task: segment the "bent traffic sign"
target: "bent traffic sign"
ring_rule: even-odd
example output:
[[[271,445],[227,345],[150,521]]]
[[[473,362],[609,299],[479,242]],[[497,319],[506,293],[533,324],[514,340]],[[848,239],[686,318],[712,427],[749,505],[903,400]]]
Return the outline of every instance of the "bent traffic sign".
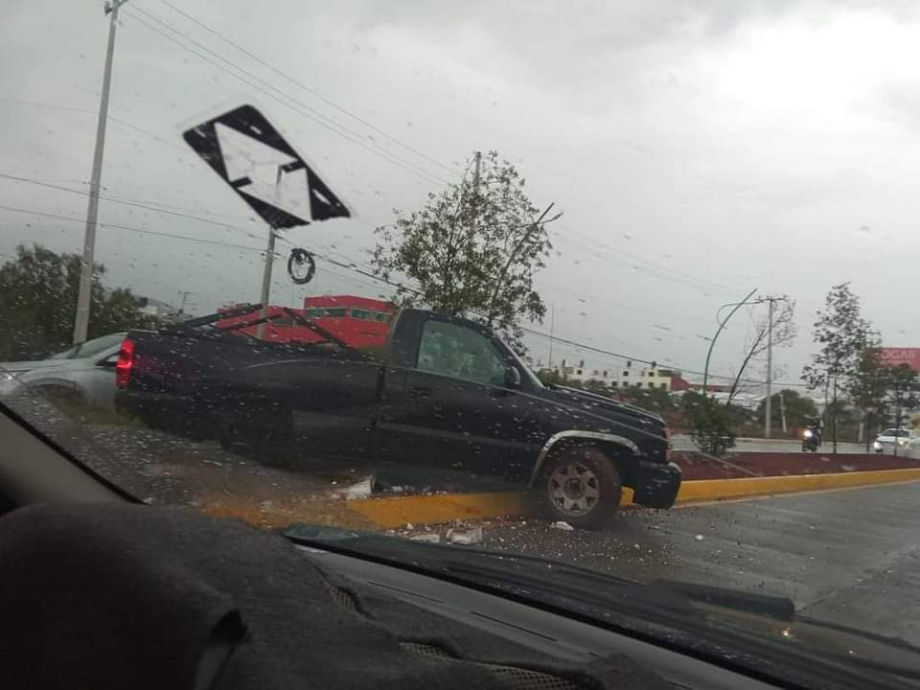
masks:
[[[259,111],[251,105],[243,105],[191,128],[183,133],[184,140],[212,169],[226,181],[247,204],[273,228],[284,229],[337,217],[350,217],[350,212],[328,187]]]

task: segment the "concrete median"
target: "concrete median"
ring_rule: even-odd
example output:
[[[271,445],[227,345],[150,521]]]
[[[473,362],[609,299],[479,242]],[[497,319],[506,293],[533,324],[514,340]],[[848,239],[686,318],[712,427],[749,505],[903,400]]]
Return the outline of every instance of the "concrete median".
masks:
[[[531,512],[531,502],[524,491],[482,491],[474,493],[446,492],[423,495],[385,495],[366,498],[345,499],[340,492],[324,495],[314,489],[308,497],[296,491],[282,494],[247,484],[200,496],[196,502],[203,512],[224,517],[234,517],[265,528],[276,528],[298,523],[333,525],[358,529],[389,529],[403,527],[407,524],[419,525],[526,515]],[[774,495],[840,489],[888,483],[920,481],[920,466],[874,470],[834,471],[766,476],[716,477],[684,479],[676,500],[678,506],[726,500],[738,500]],[[633,491],[625,487],[622,499],[623,507],[633,507]],[[700,473],[686,472],[692,476]]]
[[[348,508],[380,528],[393,528],[411,524],[428,524],[464,520],[491,518],[527,514],[529,507],[526,492],[497,492],[474,494],[439,494],[427,496],[406,496],[373,498],[349,501]],[[920,468],[886,470],[723,479],[692,480],[683,482],[676,501],[678,505],[791,493],[848,488],[898,482],[920,481]],[[622,506],[632,506],[632,490],[624,489]]]

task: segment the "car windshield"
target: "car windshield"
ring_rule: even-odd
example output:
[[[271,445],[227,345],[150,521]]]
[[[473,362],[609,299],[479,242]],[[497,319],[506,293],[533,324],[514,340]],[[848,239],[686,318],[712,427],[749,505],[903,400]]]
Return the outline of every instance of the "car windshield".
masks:
[[[914,285],[920,114],[920,7],[906,2],[610,2],[572,8],[562,3],[272,3],[268,12],[240,0],[93,0],[89,3],[7,0],[2,23],[0,209],[0,363],[0,402],[97,473],[153,506],[180,506],[272,530],[316,524],[448,546],[459,556],[475,549],[547,559],[641,582],[676,580],[790,599],[804,617],[919,646],[920,446],[901,440],[920,428],[920,328],[903,308]],[[781,642],[821,656],[839,639],[829,626],[820,641],[792,630]],[[43,360],[86,359],[63,367]]]

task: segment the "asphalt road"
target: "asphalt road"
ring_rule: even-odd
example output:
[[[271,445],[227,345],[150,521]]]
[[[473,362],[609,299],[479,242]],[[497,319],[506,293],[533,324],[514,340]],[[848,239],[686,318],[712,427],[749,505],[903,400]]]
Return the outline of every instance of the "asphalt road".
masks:
[[[535,519],[494,523],[485,528],[485,547],[540,555],[639,580],[676,579],[790,597],[801,613],[920,644],[920,482],[679,508],[668,511],[626,510],[606,532],[562,531]]]

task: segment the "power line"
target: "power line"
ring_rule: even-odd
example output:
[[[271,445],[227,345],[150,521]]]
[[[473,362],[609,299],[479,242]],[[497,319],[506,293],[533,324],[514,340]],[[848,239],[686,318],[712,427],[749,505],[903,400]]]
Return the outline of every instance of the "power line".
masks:
[[[226,248],[233,248],[263,253],[265,249],[249,246],[233,244],[222,241],[194,237],[143,229],[125,225],[106,222],[98,222],[100,226],[148,235],[164,237],[214,245]],[[30,215],[34,215],[83,224],[83,219],[31,209],[0,205],[0,209]]]
[[[552,234],[552,240],[556,242],[560,241],[591,258],[598,260],[600,255],[606,256],[606,260],[638,271],[650,277],[667,282],[700,290],[728,292],[734,294],[736,289],[661,266],[619,250],[615,250],[604,244],[592,239],[596,246],[592,246],[588,244],[554,230]]]
[[[188,219],[241,232],[253,239],[259,239],[255,235],[231,224],[213,220],[178,211],[161,208],[143,203],[100,194],[100,198],[119,204],[149,210],[154,212]],[[89,196],[88,192],[74,189],[30,178],[13,175],[6,173],[0,173],[0,178],[8,179],[82,196]]]
[[[5,103],[57,110],[66,111],[96,116],[97,112],[93,110],[64,105],[0,97],[0,102]],[[122,127],[136,131],[179,150],[188,156],[189,152],[187,147],[181,146],[176,143],[115,116],[110,114],[107,118]]]
[[[428,183],[440,183],[449,184],[449,181],[421,168],[389,151],[373,148],[362,141],[362,135],[348,129],[273,85],[246,70],[227,58],[199,43],[173,27],[142,9],[135,6],[126,14],[139,23],[208,63],[230,75],[259,92],[286,106],[375,156],[405,170]],[[136,12],[143,14],[207,53],[226,63],[244,76],[236,73],[227,67],[210,59],[200,51],[194,49],[137,16]],[[271,93],[266,87],[280,94]]]
[[[250,51],[186,12],[165,0],[161,0],[162,3],[226,43],[300,88],[323,101],[335,109],[429,162],[452,174],[456,174],[458,169],[451,167],[440,162],[390,134],[324,96],[314,89],[306,85]]]
[[[712,289],[724,290],[732,292],[738,292],[737,288],[710,280],[691,274],[685,273],[669,267],[659,265],[637,256],[631,254],[619,248],[601,241],[569,226],[560,224],[560,228],[565,229],[568,233],[580,236],[585,240],[595,243],[597,246],[605,249],[609,252],[623,257],[629,260],[645,264],[654,269],[665,273],[682,277],[688,280],[712,286]],[[563,238],[566,236],[560,235],[556,235]]]

